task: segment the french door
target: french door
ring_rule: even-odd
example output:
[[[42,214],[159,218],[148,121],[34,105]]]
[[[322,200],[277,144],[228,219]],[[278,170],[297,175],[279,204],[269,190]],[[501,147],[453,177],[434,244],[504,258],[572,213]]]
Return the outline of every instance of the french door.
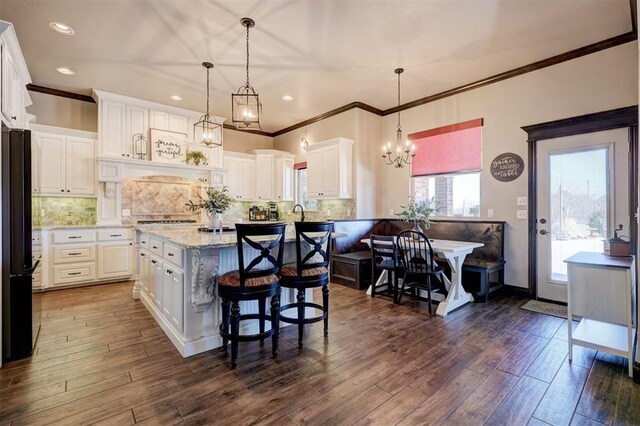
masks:
[[[629,235],[628,193],[628,165],[629,159],[628,128],[611,130],[538,141],[537,146],[537,250],[537,298],[566,302],[567,265],[563,260],[580,251],[603,252],[603,240],[613,236],[613,231],[619,224],[623,225],[622,235]]]

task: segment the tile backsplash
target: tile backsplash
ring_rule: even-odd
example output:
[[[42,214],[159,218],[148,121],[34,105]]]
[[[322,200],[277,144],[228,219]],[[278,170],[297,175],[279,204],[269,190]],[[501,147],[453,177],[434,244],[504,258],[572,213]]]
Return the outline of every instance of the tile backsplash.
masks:
[[[355,202],[352,200],[318,200],[317,205],[317,210],[305,210],[305,220],[310,221],[320,221],[328,219],[342,219],[355,218]],[[268,210],[269,203],[263,202],[236,202],[224,215],[224,222],[229,224],[241,221],[244,222],[249,222],[249,208],[252,206],[258,206]],[[290,222],[298,221],[300,218],[300,212],[292,213],[294,202],[276,202],[279,212],[281,221]]]
[[[74,197],[57,197],[35,196],[32,199],[32,218],[34,227],[46,226],[85,225],[95,225],[97,216],[96,213],[96,206],[97,202],[96,198]]]

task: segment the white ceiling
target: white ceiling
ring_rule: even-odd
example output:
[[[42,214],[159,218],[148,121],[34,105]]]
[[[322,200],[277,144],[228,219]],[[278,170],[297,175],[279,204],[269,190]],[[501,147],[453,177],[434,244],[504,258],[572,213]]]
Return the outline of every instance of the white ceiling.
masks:
[[[328,0],[0,0],[0,18],[14,23],[34,84],[88,94],[94,88],[201,111],[205,108],[205,74],[201,61],[214,62],[212,113],[230,118],[231,108],[230,94],[245,82],[245,31],[238,21],[244,16],[253,17],[257,26],[250,32],[251,80],[263,103],[263,131],[274,131],[357,100],[385,110],[396,105],[395,67],[405,67],[402,79],[402,103],[436,93],[632,30],[629,0]],[[47,25],[54,20],[73,26],[77,34],[70,37],[54,33]],[[62,65],[77,71],[75,76],[63,76],[53,69]],[[296,97],[291,103],[280,100],[285,93]],[[177,93],[185,99],[179,103],[168,98]]]

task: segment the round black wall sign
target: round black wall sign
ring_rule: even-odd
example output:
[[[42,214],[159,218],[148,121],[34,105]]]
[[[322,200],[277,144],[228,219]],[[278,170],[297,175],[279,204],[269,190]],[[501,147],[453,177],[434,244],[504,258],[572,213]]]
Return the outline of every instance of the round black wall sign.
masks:
[[[504,153],[499,155],[492,161],[490,169],[492,176],[499,181],[504,182],[509,182],[518,178],[524,172],[524,161],[520,156],[514,153]]]

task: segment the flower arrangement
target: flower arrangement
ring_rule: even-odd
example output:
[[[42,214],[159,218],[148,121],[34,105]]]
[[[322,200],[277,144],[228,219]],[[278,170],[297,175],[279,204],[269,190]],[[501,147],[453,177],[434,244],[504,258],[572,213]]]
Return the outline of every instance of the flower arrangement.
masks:
[[[206,211],[210,214],[217,213],[222,213],[230,207],[234,200],[229,194],[229,189],[225,186],[220,189],[212,187],[205,187],[205,196],[198,195],[199,199],[197,203],[195,203],[190,199],[187,205],[191,211],[196,211],[202,209]]]
[[[419,225],[421,221],[428,230],[430,227],[430,216],[438,211],[438,207],[431,201],[427,200],[416,201],[415,196],[409,196],[409,203],[405,206],[400,206],[404,210],[397,214],[398,218],[406,222],[414,222],[414,230],[422,231]]]

